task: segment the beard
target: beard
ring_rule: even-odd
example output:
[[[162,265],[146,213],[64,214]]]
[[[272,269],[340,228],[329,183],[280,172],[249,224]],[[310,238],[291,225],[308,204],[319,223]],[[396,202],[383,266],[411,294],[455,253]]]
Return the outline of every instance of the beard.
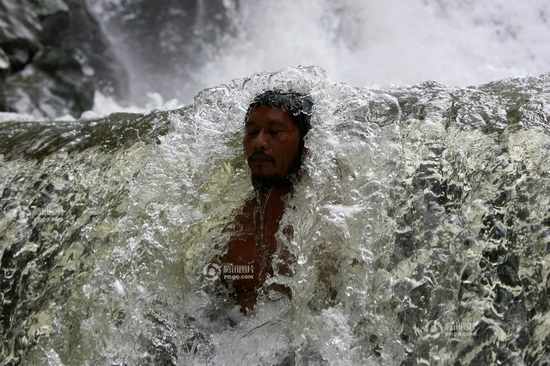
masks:
[[[301,162],[302,148],[301,148],[298,156],[292,163],[290,167],[288,175],[284,176],[272,176],[252,175],[251,178],[253,187],[256,191],[265,192],[273,188],[292,188],[294,182],[298,180],[301,174]]]
[[[255,190],[258,191],[265,192],[273,188],[287,188],[292,186],[292,176],[281,177],[277,176],[252,176],[252,184]]]

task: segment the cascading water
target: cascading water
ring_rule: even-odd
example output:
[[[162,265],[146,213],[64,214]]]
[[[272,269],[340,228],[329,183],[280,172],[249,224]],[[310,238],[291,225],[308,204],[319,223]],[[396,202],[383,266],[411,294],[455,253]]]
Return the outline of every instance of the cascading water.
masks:
[[[107,30],[120,58],[128,68],[135,102],[140,101],[148,92],[156,92],[169,99],[175,98],[188,103],[198,91],[240,77],[245,77],[255,72],[271,71],[294,65],[317,65],[325,69],[332,79],[347,82],[354,86],[376,86],[401,85],[433,80],[451,85],[464,86],[510,77],[534,75],[547,72],[550,47],[547,37],[550,31],[550,3],[546,0],[530,0],[526,2],[503,0],[480,1],[464,0],[388,0],[384,1],[346,0],[241,1],[237,0],[160,0],[153,5],[148,0],[87,0]]]
[[[191,105],[178,110],[141,115],[120,113],[101,120],[68,122],[5,122],[0,125],[0,233],[1,365],[366,365],[463,364],[542,365],[549,361],[550,319],[550,177],[550,75],[508,80],[467,88],[451,88],[432,82],[404,88],[368,89],[331,81],[319,67],[297,67],[274,73],[260,73],[200,92]],[[271,280],[287,285],[292,291],[292,299],[263,297],[253,315],[243,316],[205,269],[229,241],[225,229],[252,190],[241,146],[244,114],[252,97],[265,89],[289,89],[310,94],[314,101],[311,131],[307,138],[306,171],[288,202],[281,226],[293,225],[293,238],[277,235],[294,257],[292,277],[277,276]]]
[[[130,73],[132,111],[142,110],[144,94],[154,92],[149,111],[168,97],[185,101],[207,86],[220,85],[198,93],[190,105],[176,110],[145,114],[114,114],[101,120],[22,122],[23,116],[4,115],[0,130],[0,365],[449,365],[543,365],[550,362],[550,135],[550,75],[509,80],[465,88],[500,78],[548,73],[550,4],[545,0],[488,2],[423,0],[399,1],[185,1],[163,2],[153,23],[138,16],[149,15],[152,2],[136,0],[88,0]],[[306,172],[289,201],[280,227],[293,226],[293,238],[277,235],[294,257],[292,277],[278,276],[269,281],[283,283],[292,290],[292,299],[262,297],[254,314],[244,317],[216,278],[206,271],[212,258],[223,252],[229,239],[226,229],[240,206],[253,194],[241,146],[244,113],[253,95],[272,87],[309,93],[314,99],[313,127],[307,138]],[[121,109],[99,94],[93,111],[84,118]],[[387,86],[425,81],[436,80],[459,87],[449,87],[433,82],[400,88]],[[298,64],[315,64],[324,67],[296,67],[273,73],[264,72]],[[129,5],[141,10],[127,11]]]

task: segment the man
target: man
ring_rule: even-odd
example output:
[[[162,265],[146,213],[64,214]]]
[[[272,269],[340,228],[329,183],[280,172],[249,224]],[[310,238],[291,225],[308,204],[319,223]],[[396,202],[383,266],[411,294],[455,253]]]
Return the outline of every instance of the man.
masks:
[[[254,308],[259,290],[267,278],[273,275],[273,260],[275,256],[281,261],[276,265],[280,274],[289,275],[289,253],[287,249],[280,246],[275,237],[285,206],[285,199],[292,190],[293,184],[299,176],[304,150],[304,138],[310,128],[310,118],[312,102],[308,96],[292,92],[268,91],[257,96],[249,106],[245,120],[245,130],[243,142],[244,152],[251,174],[255,197],[247,201],[235,219],[235,226],[225,255],[222,259],[222,280],[233,289],[242,312],[246,313]],[[281,286],[273,286],[273,289],[289,294],[289,290]],[[282,231],[287,237],[292,235],[292,227],[287,227]]]

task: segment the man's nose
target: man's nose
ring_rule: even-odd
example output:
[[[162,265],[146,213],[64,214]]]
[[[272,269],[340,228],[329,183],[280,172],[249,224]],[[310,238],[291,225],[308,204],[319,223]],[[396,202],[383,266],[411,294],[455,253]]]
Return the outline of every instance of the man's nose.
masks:
[[[265,149],[269,146],[270,138],[269,134],[264,130],[263,129],[259,131],[254,140],[254,144],[256,148],[261,148]]]

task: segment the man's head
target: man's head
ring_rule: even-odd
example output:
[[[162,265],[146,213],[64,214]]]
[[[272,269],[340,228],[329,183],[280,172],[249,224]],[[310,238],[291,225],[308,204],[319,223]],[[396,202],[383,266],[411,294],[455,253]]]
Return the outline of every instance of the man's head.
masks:
[[[304,138],[311,127],[309,122],[313,103],[310,97],[294,92],[285,92],[274,90],[269,90],[255,97],[248,109],[245,121],[245,131],[243,143],[245,155],[251,171],[253,183],[256,187],[261,186],[269,186],[283,182],[288,182],[291,175],[296,173],[300,168],[304,146]]]

